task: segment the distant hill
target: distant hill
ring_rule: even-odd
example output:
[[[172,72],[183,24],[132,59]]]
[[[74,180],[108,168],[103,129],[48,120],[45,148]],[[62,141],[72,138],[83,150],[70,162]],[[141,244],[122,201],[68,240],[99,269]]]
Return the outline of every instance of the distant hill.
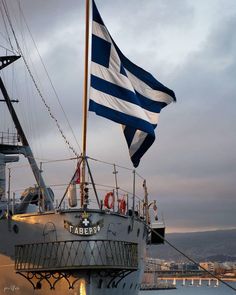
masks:
[[[236,261],[236,229],[231,230],[222,230],[201,232],[189,233],[175,233],[166,235],[166,239],[176,247],[189,256],[198,261],[214,261],[212,262]],[[148,253],[148,257],[149,256],[161,259],[179,261],[187,261],[184,257],[168,245],[164,245],[156,246],[150,246]]]

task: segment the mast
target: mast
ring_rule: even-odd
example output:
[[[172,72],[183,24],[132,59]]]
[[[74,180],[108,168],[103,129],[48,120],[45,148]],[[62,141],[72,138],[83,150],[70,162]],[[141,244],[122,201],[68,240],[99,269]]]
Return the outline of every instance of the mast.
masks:
[[[53,208],[53,202],[50,194],[41,175],[41,171],[40,171],[36,162],[29,144],[22,127],[16,113],[3,82],[1,76],[0,78],[0,88],[4,98],[10,114],[17,130],[19,136],[23,145],[24,154],[25,156],[28,160],[35,178],[38,185],[39,186],[41,186],[43,191],[43,195],[45,195],[46,201],[47,209],[52,210]],[[13,63],[14,59],[12,59]]]
[[[89,60],[88,62],[89,54],[89,29],[90,7],[90,0],[86,0],[86,11],[85,38],[85,54],[84,75],[84,83],[83,104],[83,119],[82,140],[82,157],[83,161],[82,161],[81,190],[81,207],[85,207],[86,206],[85,201],[85,189],[86,165],[86,153],[87,131],[87,116],[88,94],[88,68]]]
[[[146,180],[143,181],[144,194],[145,192],[144,199],[145,213],[145,217],[147,224],[150,224],[150,218],[149,211],[148,196],[147,188],[146,184]]]

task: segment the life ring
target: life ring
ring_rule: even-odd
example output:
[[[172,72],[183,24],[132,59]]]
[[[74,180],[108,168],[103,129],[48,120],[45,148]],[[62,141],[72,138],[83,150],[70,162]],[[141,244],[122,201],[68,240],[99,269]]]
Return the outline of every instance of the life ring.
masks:
[[[113,192],[109,192],[105,195],[104,202],[104,206],[109,209],[113,209],[114,207],[114,196]]]
[[[124,198],[120,200],[119,203],[119,211],[121,214],[125,214],[126,212],[126,202]]]

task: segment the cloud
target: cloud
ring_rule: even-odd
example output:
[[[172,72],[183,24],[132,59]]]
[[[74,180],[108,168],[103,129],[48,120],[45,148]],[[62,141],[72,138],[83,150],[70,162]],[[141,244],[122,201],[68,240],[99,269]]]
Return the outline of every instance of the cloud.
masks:
[[[147,178],[151,197],[157,196],[170,226],[177,224],[181,227],[186,227],[186,222],[190,224],[189,217],[196,228],[214,224],[207,217],[204,202],[212,203],[207,209],[209,216],[214,216],[214,222],[216,227],[233,225],[233,212],[235,191],[234,180],[236,176],[236,157],[234,152],[236,144],[235,78],[236,74],[236,41],[234,30],[236,24],[235,1],[197,1],[189,0],[178,2],[159,0],[142,1],[132,0],[128,1],[118,0],[111,4],[109,0],[97,1],[97,5],[113,37],[124,53],[133,61],[147,70],[176,92],[177,103],[169,106],[162,112],[156,134],[158,138],[140,163],[139,172]],[[56,88],[64,108],[77,136],[77,140],[81,142],[81,101],[83,93],[83,50],[84,28],[83,20],[84,8],[78,5],[78,1],[72,0],[68,4],[63,1],[47,1],[43,4],[25,0],[22,6],[45,62]],[[48,114],[34,90],[24,87],[25,75],[17,77],[20,98],[23,106],[17,108],[25,130],[33,145],[33,149],[38,158],[64,158],[71,156],[60,136],[56,136],[57,130],[53,122],[48,121]],[[89,113],[88,136],[88,153],[92,156],[131,167],[127,148],[120,126]],[[56,99],[42,75],[42,67],[37,62],[36,69],[45,95],[53,112],[71,141],[75,144]],[[59,169],[55,175],[53,164],[45,166],[45,176],[50,183],[66,183],[74,166],[73,162],[63,169]],[[221,206],[221,201],[228,218],[222,219],[217,213]],[[198,212],[191,216],[185,211],[193,212],[196,207]],[[99,182],[105,179],[102,172]],[[122,183],[126,185],[126,180],[121,178]],[[205,212],[200,219],[199,212]],[[30,105],[30,111],[26,111]]]

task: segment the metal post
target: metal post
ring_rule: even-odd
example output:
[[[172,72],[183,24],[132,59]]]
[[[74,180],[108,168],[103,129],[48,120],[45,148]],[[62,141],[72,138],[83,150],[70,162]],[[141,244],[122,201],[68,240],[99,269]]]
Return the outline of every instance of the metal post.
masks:
[[[113,212],[115,212],[115,199],[114,188],[113,190],[113,205],[114,203],[113,208]]]
[[[126,195],[127,199],[127,212],[129,209],[129,198],[128,194]]]
[[[12,205],[12,215],[16,214],[15,213],[15,192],[13,192],[13,196]]]
[[[136,172],[137,171],[133,170],[133,200],[132,209],[133,213],[132,214],[134,218],[135,204],[135,184],[136,178],[135,180],[136,176]]]
[[[8,168],[8,173],[9,171],[8,176],[8,185],[7,200],[7,214],[9,220],[10,217],[9,213],[10,199],[10,190],[11,176],[11,168]]]
[[[96,198],[97,202],[99,208],[102,209],[102,205],[100,204],[96,188],[95,184],[90,168],[87,158],[86,157],[86,162],[88,170],[89,176],[90,176],[93,188]]]
[[[144,204],[144,199],[142,202],[142,217],[144,218],[145,214],[145,210],[144,212],[145,209]]]
[[[8,168],[9,172],[8,179],[8,187],[7,202],[7,213],[8,227],[8,231],[11,231],[11,219],[9,207],[10,205],[10,191],[11,185],[10,187],[11,181],[11,168]]]
[[[83,106],[83,129],[82,136],[82,159],[83,157],[82,166],[82,172],[81,191],[81,207],[84,207],[84,191],[85,187],[86,169],[86,150],[87,130],[87,114],[88,94],[88,68],[89,48],[89,21],[90,13],[89,15],[90,7],[90,0],[86,0],[86,16],[85,37],[85,54],[84,75],[84,85]]]
[[[40,165],[38,173],[39,173],[38,191],[38,200],[39,208],[41,205],[41,209],[43,213],[45,210],[43,198],[44,198],[43,191],[41,189],[41,181],[40,183],[42,168],[42,162],[40,162]]]
[[[146,180],[143,181],[144,194],[144,198],[145,214],[145,218],[147,223],[149,224],[150,222],[149,208],[148,199],[148,193],[147,191]]]
[[[39,175],[38,171],[39,169],[32,152],[27,139],[21,125],[16,113],[14,109],[11,101],[3,82],[1,78],[0,76],[0,88],[1,90],[6,103],[10,114],[14,123],[24,148],[24,155],[28,160],[37,183],[38,185],[40,181],[42,187],[43,187],[46,198],[46,201],[50,210],[54,209],[53,208],[53,202],[50,194],[40,174],[40,178],[39,180]]]
[[[117,165],[113,164],[114,169],[113,173],[115,177],[115,182],[116,194],[117,202],[119,197],[118,192],[118,188],[119,190],[117,177],[118,171],[116,170],[116,166]]]

